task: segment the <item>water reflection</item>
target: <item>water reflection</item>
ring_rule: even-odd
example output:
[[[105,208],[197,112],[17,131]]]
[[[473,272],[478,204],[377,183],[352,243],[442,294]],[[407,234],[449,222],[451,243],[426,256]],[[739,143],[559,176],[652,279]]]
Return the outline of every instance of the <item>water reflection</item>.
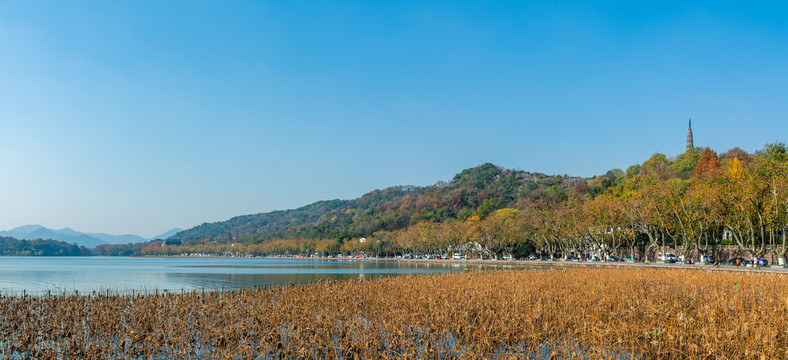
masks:
[[[231,289],[257,287],[297,284],[303,284],[321,281],[348,280],[357,279],[365,280],[372,279],[381,277],[397,275],[397,273],[294,273],[268,274],[214,274],[192,273],[170,273],[166,275],[168,282],[176,284],[181,284],[185,290],[192,289]]]
[[[72,291],[77,290],[82,292],[111,290],[116,291],[148,291],[156,289],[172,291],[206,289],[233,289],[260,286],[300,284],[317,281],[359,279],[367,280],[387,276],[418,273],[451,272],[489,268],[493,266],[437,262],[403,262],[387,260],[370,261],[216,258],[160,258],[84,257],[72,258],[62,257],[0,257],[0,291],[7,293],[21,292]]]

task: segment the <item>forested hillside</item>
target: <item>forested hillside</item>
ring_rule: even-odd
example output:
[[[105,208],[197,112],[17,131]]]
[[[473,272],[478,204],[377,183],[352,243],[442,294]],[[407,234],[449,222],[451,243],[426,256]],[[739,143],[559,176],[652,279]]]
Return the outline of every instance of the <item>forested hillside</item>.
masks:
[[[736,148],[720,154],[710,149],[692,148],[673,158],[657,153],[642,163],[587,179],[552,176],[504,169],[488,164],[462,171],[449,182],[426,187],[396,187],[374,191],[354,200],[318,202],[300,209],[238,217],[226,222],[208,224],[183,232],[184,244],[171,246],[150,245],[142,249],[141,254],[179,254],[196,252],[226,254],[351,254],[386,255],[407,253],[431,255],[460,251],[475,257],[488,258],[511,254],[518,256],[536,253],[546,256],[597,256],[625,252],[653,258],[657,251],[671,250],[679,255],[696,256],[734,247],[750,258],[768,256],[774,261],[784,261],[788,252],[788,150],[784,143],[775,142],[751,154]]]
[[[612,182],[595,182],[576,177],[556,176],[504,169],[488,163],[477,167],[464,170],[447,183],[442,181],[430,187],[398,186],[370,192],[357,199],[320,201],[297,209],[250,215],[239,216],[223,222],[206,223],[174,235],[187,244],[229,238],[245,243],[256,243],[267,240],[301,238],[321,239],[328,238],[341,240],[370,235],[378,231],[395,231],[425,221],[443,222],[455,220],[465,220],[474,215],[482,217],[498,209],[514,206],[518,201],[537,200],[561,201],[566,199],[569,193],[603,192]]]
[[[10,237],[0,237],[0,255],[13,256],[83,256],[90,255],[91,251],[85,247],[54,240],[48,239],[20,240]]]

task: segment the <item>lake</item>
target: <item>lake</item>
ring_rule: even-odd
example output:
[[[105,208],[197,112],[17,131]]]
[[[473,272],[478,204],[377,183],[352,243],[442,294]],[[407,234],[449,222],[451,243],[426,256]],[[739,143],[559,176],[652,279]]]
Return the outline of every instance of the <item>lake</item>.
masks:
[[[132,292],[197,290],[246,288],[257,286],[295,284],[323,280],[371,279],[378,277],[420,273],[453,272],[489,268],[493,266],[444,262],[403,262],[391,260],[352,261],[346,260],[234,258],[150,258],[128,257],[0,257],[0,293],[11,295],[22,293],[37,294],[71,292],[78,291],[82,293],[95,291]]]

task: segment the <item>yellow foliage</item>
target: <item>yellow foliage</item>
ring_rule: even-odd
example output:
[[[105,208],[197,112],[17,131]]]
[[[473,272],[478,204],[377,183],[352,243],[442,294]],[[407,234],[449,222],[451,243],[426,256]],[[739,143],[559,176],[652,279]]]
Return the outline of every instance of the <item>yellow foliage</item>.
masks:
[[[495,217],[504,218],[512,217],[519,213],[520,211],[516,209],[510,208],[504,208],[502,209],[497,210],[493,213]]]
[[[738,159],[734,157],[734,158],[729,161],[728,164],[728,175],[733,178],[739,179],[743,176],[744,172],[744,169]]]

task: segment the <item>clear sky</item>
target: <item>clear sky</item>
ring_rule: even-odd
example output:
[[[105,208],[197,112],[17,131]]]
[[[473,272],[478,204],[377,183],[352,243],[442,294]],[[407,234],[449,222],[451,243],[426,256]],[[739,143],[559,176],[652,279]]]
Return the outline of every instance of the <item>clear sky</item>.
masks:
[[[81,231],[155,235],[176,226],[184,228],[245,214],[298,207],[321,199],[354,198],[374,189],[403,184],[426,185],[450,178],[463,169],[489,162],[508,168],[547,173],[590,176],[642,162],[657,151],[672,157],[683,151],[688,117],[692,117],[696,145],[724,151],[736,146],[752,153],[768,142],[788,140],[788,10],[781,2],[667,1],[541,2],[427,1],[98,1],[0,1],[0,230],[33,223],[55,228],[68,226]]]

